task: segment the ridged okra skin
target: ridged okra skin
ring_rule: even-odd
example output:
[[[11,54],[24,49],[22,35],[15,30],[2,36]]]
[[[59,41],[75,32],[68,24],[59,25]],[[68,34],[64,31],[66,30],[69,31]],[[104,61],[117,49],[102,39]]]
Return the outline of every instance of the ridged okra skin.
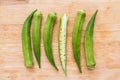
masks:
[[[85,18],[85,11],[83,10],[79,11],[78,11],[75,22],[72,34],[72,45],[74,58],[76,63],[78,67],[80,72],[82,72],[81,67],[80,54],[80,45],[81,39],[82,29]]]
[[[96,64],[94,57],[93,44],[93,38],[94,24],[97,12],[99,11],[97,9],[96,11],[93,15],[88,23],[87,27],[86,28],[84,40],[84,45],[86,60],[86,64],[88,68],[89,69],[94,69]]]
[[[41,67],[40,56],[40,41],[41,43],[40,38],[41,40],[40,36],[41,32],[40,33],[41,29],[40,31],[41,27],[42,15],[43,14],[39,11],[36,11],[33,16],[33,20],[32,33],[32,40],[34,53],[38,64],[39,68]]]
[[[30,67],[33,66],[33,62],[32,55],[31,45],[30,32],[30,27],[32,20],[33,15],[36,11],[35,9],[27,18],[24,23],[23,25],[22,32],[22,45],[24,60],[24,64],[26,67]]]
[[[56,21],[56,17],[57,19],[56,14],[56,13],[53,12],[48,14],[47,19],[44,26],[43,39],[45,52],[48,59],[52,66],[57,70],[58,70],[58,69],[55,63],[53,55],[52,46],[52,38],[53,28]]]

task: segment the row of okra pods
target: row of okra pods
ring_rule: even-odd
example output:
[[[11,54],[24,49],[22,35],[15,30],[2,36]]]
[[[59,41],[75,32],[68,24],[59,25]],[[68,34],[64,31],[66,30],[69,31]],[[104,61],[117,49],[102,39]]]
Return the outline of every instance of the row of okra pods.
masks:
[[[36,10],[34,10],[26,19],[23,25],[22,32],[22,46],[24,58],[24,63],[26,67],[30,67],[33,66],[32,52],[31,45],[33,45],[34,54],[37,61],[39,67],[41,67],[40,50],[41,34],[40,29],[41,29],[42,13],[40,11]],[[73,55],[76,63],[78,67],[80,72],[82,72],[81,65],[80,57],[81,59],[80,52],[80,46],[82,30],[82,27],[84,23],[85,17],[85,10],[81,10],[77,12],[76,21],[75,19],[72,35],[72,43]],[[46,21],[44,25],[43,37],[44,49],[47,57],[52,66],[57,70],[59,70],[58,69],[55,63],[52,50],[52,39],[53,27],[56,21],[56,19],[57,17],[55,12],[52,12],[48,14]],[[93,48],[93,40],[94,24],[96,15],[98,11],[97,9],[89,21],[86,28],[84,39],[84,47],[86,59],[86,65],[88,68],[89,69],[94,69],[96,64],[94,57]],[[66,60],[67,62],[66,53],[66,41],[67,35],[68,18],[67,14],[63,14],[60,19],[59,33],[58,40],[58,49],[60,60],[63,70],[66,76],[67,73],[66,68]],[[30,29],[32,29],[32,40],[31,42],[30,35]],[[32,28],[30,28],[31,24],[32,22]]]

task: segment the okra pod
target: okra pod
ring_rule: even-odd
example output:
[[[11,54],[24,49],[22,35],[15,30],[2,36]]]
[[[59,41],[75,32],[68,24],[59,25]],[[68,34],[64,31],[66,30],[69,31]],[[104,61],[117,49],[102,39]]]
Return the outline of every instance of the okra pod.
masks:
[[[68,17],[66,14],[63,14],[60,19],[60,25],[59,29],[58,42],[59,54],[60,60],[63,70],[65,74],[66,75],[67,75],[66,66],[66,57],[67,59],[66,54],[66,46],[67,42],[66,44],[67,31]]]
[[[42,13],[38,11],[36,11],[33,16],[33,21],[32,34],[32,39],[34,52],[36,58],[39,68],[41,67],[40,58],[40,41],[41,43],[40,38],[40,33],[41,35],[40,31],[42,18]]]
[[[93,36],[94,24],[97,12],[99,11],[97,9],[96,11],[92,17],[91,18],[87,25],[85,33],[84,41],[84,45],[86,60],[86,64],[89,70],[90,69],[94,69],[96,64],[94,57],[93,46]]]
[[[55,63],[53,55],[52,46],[52,37],[53,27],[55,23],[57,16],[56,18],[56,13],[54,12],[50,13],[49,13],[47,17],[47,19],[45,23],[43,35],[43,39],[45,52],[48,59],[52,66],[57,70],[58,70],[58,69]]]
[[[30,32],[30,27],[33,15],[36,11],[35,9],[27,18],[24,23],[22,30],[22,46],[24,58],[24,65],[27,67],[31,67],[33,64],[32,54],[31,47]]]
[[[74,26],[72,36],[72,45],[74,58],[76,63],[78,67],[80,72],[82,72],[81,68],[80,55],[80,44],[81,40],[82,28],[85,18],[85,11],[83,10],[79,11],[78,11],[77,15]]]

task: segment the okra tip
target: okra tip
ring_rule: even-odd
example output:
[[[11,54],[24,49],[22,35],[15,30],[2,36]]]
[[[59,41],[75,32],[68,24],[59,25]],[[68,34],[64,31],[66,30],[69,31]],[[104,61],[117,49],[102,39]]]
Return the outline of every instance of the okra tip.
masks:
[[[60,70],[56,67],[58,66],[54,66],[57,71]]]
[[[64,73],[66,77],[67,75],[67,71],[65,69]]]
[[[38,67],[41,68],[40,62],[39,64],[38,62]]]
[[[82,73],[82,70],[80,66],[79,69],[80,73]]]
[[[38,10],[36,9],[32,12],[36,12]]]
[[[98,11],[97,9],[95,13],[99,12]]]
[[[98,12],[98,10],[96,10],[94,14],[94,17],[96,17],[96,15]]]
[[[95,19],[97,12],[98,14],[98,10],[96,10],[93,16]]]

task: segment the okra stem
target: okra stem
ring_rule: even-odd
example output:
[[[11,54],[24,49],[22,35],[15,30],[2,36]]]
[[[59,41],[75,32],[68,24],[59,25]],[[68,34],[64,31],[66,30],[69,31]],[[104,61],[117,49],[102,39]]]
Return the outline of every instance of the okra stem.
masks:
[[[92,17],[91,18],[86,28],[84,42],[85,53],[86,59],[86,64],[89,70],[90,69],[94,69],[96,64],[94,57],[93,46],[93,36],[94,24],[97,12],[99,11],[97,9],[96,11]]]

